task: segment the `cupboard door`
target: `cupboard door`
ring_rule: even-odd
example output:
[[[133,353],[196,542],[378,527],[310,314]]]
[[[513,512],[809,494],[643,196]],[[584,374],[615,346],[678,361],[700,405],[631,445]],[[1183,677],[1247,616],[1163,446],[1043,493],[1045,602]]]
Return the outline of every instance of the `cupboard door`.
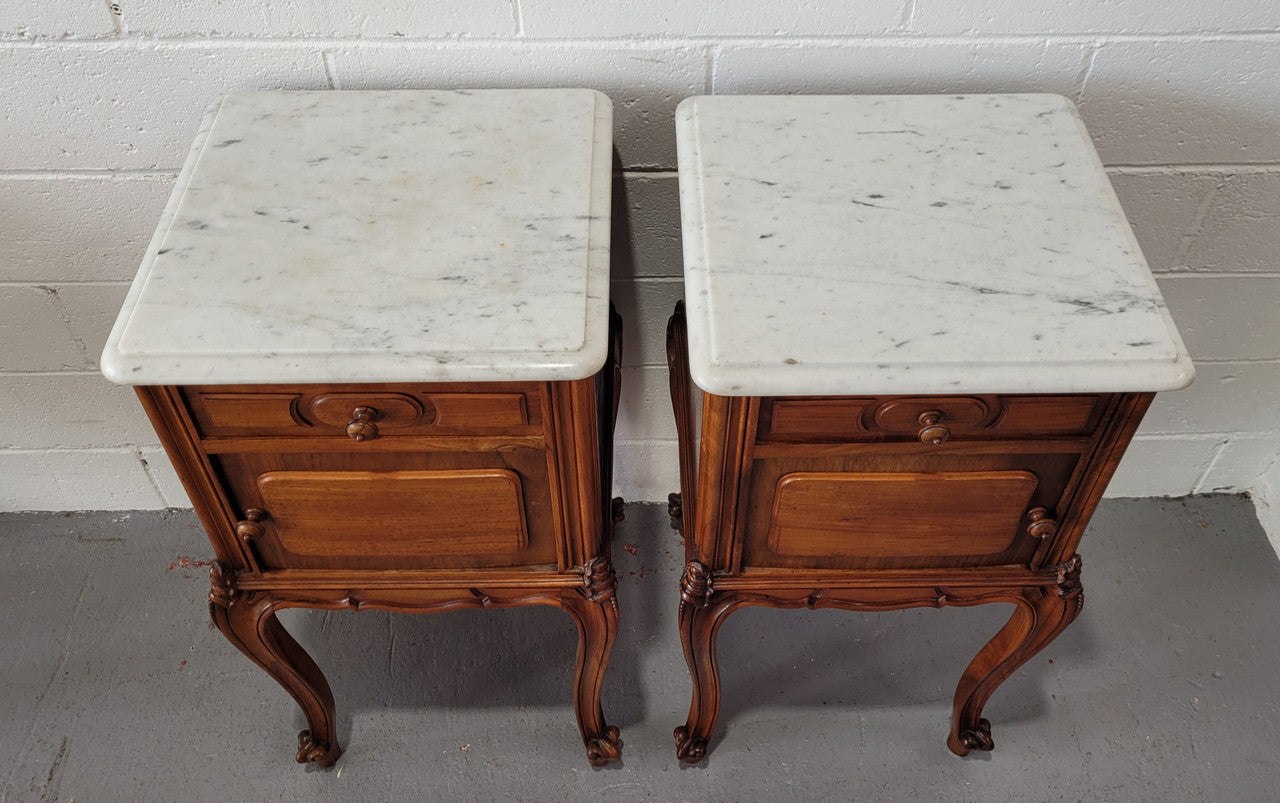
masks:
[[[870,473],[794,472],[781,477],[774,492],[767,544],[776,555],[805,558],[864,558],[997,555],[1011,547],[1039,480],[1028,471],[925,472]]]
[[[296,556],[346,558],[364,556],[415,559],[449,556],[479,556],[508,559],[519,554],[528,544],[520,477],[508,469],[428,471],[270,471],[256,478],[269,529],[283,551]]]
[[[784,455],[761,456],[753,459],[739,553],[741,572],[775,569],[913,568],[1024,564],[1032,560],[1042,537],[1053,534],[1053,520],[1081,456],[1077,452],[989,454],[894,453],[826,455],[797,444]]]
[[[214,455],[241,514],[255,525],[245,530],[254,534],[251,546],[264,570],[325,568],[340,569],[430,569],[520,567],[557,568],[558,518],[555,512],[545,452],[537,447],[513,446],[493,451],[444,451],[357,453],[235,453]]]

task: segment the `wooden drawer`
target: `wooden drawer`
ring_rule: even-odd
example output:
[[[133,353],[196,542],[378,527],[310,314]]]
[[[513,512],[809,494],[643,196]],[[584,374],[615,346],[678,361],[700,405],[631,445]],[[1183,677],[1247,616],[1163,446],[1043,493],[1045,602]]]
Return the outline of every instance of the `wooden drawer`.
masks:
[[[360,442],[399,435],[533,435],[542,431],[539,385],[527,383],[487,383],[481,386],[464,384],[438,384],[419,388],[403,385],[275,386],[191,386],[182,390],[201,437],[301,437],[346,438]]]
[[[954,440],[1017,439],[1044,437],[1087,436],[1093,433],[1105,410],[1107,395],[1057,395],[874,397],[762,397],[758,437],[759,441],[808,442],[911,441],[934,444]]]

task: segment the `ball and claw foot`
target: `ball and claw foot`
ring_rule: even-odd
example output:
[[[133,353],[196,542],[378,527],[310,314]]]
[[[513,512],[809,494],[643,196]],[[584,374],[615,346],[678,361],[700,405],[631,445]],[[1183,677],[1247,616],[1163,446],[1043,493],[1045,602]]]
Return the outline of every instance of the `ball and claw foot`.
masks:
[[[296,756],[296,761],[303,764],[312,762],[323,768],[328,768],[334,765],[342,753],[340,747],[332,747],[326,742],[313,739],[310,731],[305,729],[298,734],[298,742],[299,746]]]
[[[952,748],[960,756],[966,755],[970,750],[991,751],[995,746],[991,736],[991,723],[985,718],[981,718],[975,728],[962,731],[959,734],[960,749]]]
[[[680,726],[675,729],[674,734],[676,745],[676,752],[678,759],[690,764],[696,764],[705,758],[707,751],[707,743],[705,739],[691,737],[686,726]]]
[[[623,743],[619,736],[619,729],[614,726],[608,726],[603,737],[590,740],[587,744],[587,754],[590,764],[597,767],[605,765],[620,758]]]

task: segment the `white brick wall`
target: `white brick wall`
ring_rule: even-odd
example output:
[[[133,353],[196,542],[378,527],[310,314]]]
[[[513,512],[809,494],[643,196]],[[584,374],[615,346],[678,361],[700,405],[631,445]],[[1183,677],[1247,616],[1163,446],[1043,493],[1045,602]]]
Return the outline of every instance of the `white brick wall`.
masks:
[[[130,281],[171,190],[174,174],[124,174],[100,173],[48,175],[38,172],[16,175],[0,172],[0,265],[0,282],[57,282]]]
[[[123,24],[130,33],[151,37],[377,38],[384,37],[411,38],[473,36],[512,36],[516,34],[516,13],[510,0],[379,0],[375,2],[344,2],[245,0],[142,0],[135,2],[121,0]]]
[[[335,48],[326,54],[332,60],[334,85],[340,89],[460,87],[489,88],[531,86],[588,86],[608,93],[614,102],[615,144],[625,166],[649,169],[673,165],[675,156],[673,112],[680,99],[704,91],[705,59],[702,47],[634,42],[581,44],[525,41],[465,42],[365,43]]]
[[[676,487],[676,449],[668,402],[662,332],[671,304],[681,295],[679,226],[671,113],[683,96],[708,92],[909,92],[1054,91],[1072,96],[1079,104],[1200,369],[1190,390],[1160,396],[1113,485],[1113,494],[1165,494],[1258,488],[1274,502],[1280,439],[1275,410],[1280,407],[1280,6],[1269,0],[1222,0],[1208,5],[1181,0],[994,0],[980,4],[935,0],[811,0],[806,2],[493,0],[273,2],[269,0],[21,0],[0,29],[0,132],[0,352],[0,509],[136,508],[186,504],[183,492],[130,391],[109,386],[96,372],[97,354],[163,204],[202,110],[221,92],[233,89],[586,85],[613,97],[625,206],[616,210],[614,297],[627,320],[626,388],[619,426],[617,489],[629,499],[661,500]]]

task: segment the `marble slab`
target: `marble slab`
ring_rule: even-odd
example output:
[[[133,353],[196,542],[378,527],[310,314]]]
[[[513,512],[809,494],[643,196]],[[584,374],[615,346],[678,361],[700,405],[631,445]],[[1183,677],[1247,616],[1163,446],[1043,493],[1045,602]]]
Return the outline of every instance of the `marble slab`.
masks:
[[[608,97],[587,89],[460,91],[289,91],[229,93],[211,112],[201,128],[104,352],[101,367],[108,379],[125,384],[563,380],[587,377],[602,367],[607,352],[612,112]]]
[[[678,107],[677,124],[689,345],[693,379],[706,391],[722,395],[777,395],[1159,391],[1186,386],[1194,376],[1192,365],[1073,103],[1058,95],[1031,94],[950,96],[722,96],[689,98]]]

